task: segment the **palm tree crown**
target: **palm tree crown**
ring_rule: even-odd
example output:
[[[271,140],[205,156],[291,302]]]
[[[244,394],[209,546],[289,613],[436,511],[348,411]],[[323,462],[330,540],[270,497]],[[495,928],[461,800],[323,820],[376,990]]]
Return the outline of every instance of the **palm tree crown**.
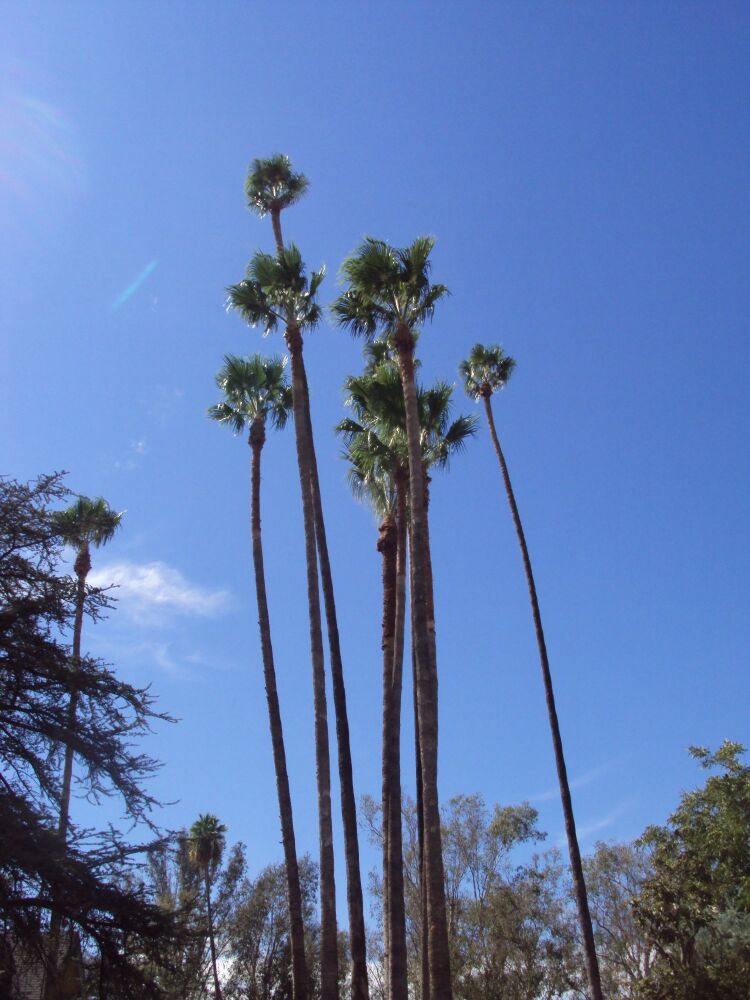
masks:
[[[293,171],[288,155],[276,154],[267,159],[253,159],[246,183],[246,192],[250,209],[262,219],[267,213],[279,212],[297,202],[307,190],[309,182],[303,173]]]
[[[317,291],[325,275],[325,267],[312,272],[308,280],[300,251],[293,243],[274,256],[260,251],[255,253],[248,266],[245,279],[228,289],[230,306],[238,310],[249,326],[262,326],[264,335],[274,332],[279,325],[294,325],[299,329],[312,329],[319,323],[321,316],[321,307],[316,301]]]
[[[475,344],[466,360],[459,365],[459,372],[464,380],[464,387],[467,394],[476,400],[489,395],[505,387],[515,367],[515,360],[504,353],[503,349],[496,345],[486,347],[481,344]]]
[[[64,510],[56,512],[52,515],[53,529],[66,543],[78,549],[84,546],[100,547],[111,540],[120,524],[124,512],[119,513],[112,510],[102,497],[92,499],[80,495],[76,502]]]
[[[292,392],[286,374],[286,359],[279,356],[267,358],[258,354],[245,358],[225,354],[224,364],[216,376],[216,384],[224,394],[224,399],[208,409],[209,418],[228,426],[237,433],[241,433],[247,425],[257,421],[264,423],[269,420],[275,429],[283,429],[288,419],[292,405]]]
[[[400,328],[405,326],[412,332],[433,315],[434,307],[438,300],[448,294],[447,286],[440,284],[431,284],[429,279],[430,267],[429,256],[435,242],[432,237],[421,237],[405,248],[392,248],[387,242],[367,237],[354,254],[345,259],[341,268],[342,277],[349,283],[349,288],[332,304],[332,312],[339,324],[350,329],[353,334],[372,339],[380,329],[389,341],[395,340]]]
[[[192,862],[201,869],[207,870],[218,865],[222,857],[225,841],[226,828],[214,814],[201,814],[198,819],[191,825],[189,836],[189,852]]]

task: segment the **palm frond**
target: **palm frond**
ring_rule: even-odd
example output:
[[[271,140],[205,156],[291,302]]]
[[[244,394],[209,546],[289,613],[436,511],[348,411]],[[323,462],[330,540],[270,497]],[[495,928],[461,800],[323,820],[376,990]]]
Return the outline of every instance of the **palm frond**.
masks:
[[[249,208],[261,217],[274,209],[281,210],[297,202],[307,190],[309,183],[304,174],[293,171],[289,157],[282,154],[275,154],[268,159],[253,159],[246,182],[246,191]]]

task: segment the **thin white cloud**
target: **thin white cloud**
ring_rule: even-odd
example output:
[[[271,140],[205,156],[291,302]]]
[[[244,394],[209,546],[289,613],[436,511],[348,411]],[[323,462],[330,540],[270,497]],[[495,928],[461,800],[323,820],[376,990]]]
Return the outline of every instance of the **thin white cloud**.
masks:
[[[612,762],[608,762],[597,766],[576,777],[569,782],[569,786],[571,790],[576,790],[587,786],[608,772],[612,766]],[[529,797],[528,801],[532,803],[540,803],[553,800],[558,798],[560,794],[559,785],[556,784],[543,792],[533,796]]]
[[[580,843],[586,841],[593,835],[609,827],[626,812],[629,810],[636,800],[631,797],[621,802],[612,809],[609,813],[590,823],[577,828],[577,836]],[[557,846],[560,847],[566,843],[566,838],[562,835],[557,842]]]
[[[224,590],[212,590],[190,583],[180,571],[160,561],[143,564],[123,560],[95,568],[88,580],[93,586],[105,588],[115,585],[118,589],[116,596],[122,608],[143,615],[153,615],[162,612],[197,615],[203,617],[214,617],[226,609],[229,601],[229,593]]]

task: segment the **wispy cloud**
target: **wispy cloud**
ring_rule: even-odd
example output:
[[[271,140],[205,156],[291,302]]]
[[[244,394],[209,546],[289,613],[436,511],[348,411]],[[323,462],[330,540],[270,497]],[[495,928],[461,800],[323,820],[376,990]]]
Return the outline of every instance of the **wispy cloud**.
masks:
[[[618,804],[606,814],[588,824],[577,827],[577,834],[579,843],[583,843],[594,835],[609,827],[626,812],[632,807],[636,800],[632,798],[628,798]],[[562,847],[566,842],[566,838],[562,836],[557,839],[557,846]]]
[[[583,788],[592,783],[605,774],[611,769],[613,762],[610,761],[597,766],[576,777],[569,782],[570,790],[575,790]],[[555,785],[544,791],[536,795],[529,797],[528,801],[532,803],[540,803],[556,799],[560,796],[559,786]]]
[[[161,613],[190,614],[206,617],[213,617],[224,611],[229,603],[229,593],[224,590],[212,590],[189,582],[180,571],[161,561],[139,564],[123,560],[105,565],[94,570],[89,579],[92,585],[98,587],[118,586],[117,597],[123,610],[153,619]]]

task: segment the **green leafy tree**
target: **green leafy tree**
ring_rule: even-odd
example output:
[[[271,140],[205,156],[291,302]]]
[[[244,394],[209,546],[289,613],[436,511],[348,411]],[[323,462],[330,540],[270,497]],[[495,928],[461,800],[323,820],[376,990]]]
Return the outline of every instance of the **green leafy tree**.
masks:
[[[58,924],[66,927],[66,941],[79,940],[86,954],[96,955],[108,967],[108,982],[124,996],[151,996],[156,988],[140,968],[130,965],[121,945],[126,936],[144,954],[157,954],[174,931],[170,919],[146,898],[129,876],[138,855],[150,845],[127,842],[117,831],[82,830],[69,821],[64,842],[59,835],[60,762],[69,746],[77,757],[79,786],[91,801],[117,795],[132,822],[153,826],[149,816],[157,803],[143,785],[159,765],[139,749],[138,742],[163,715],[156,712],[151,694],[122,682],[108,666],[83,654],[77,658],[77,719],[70,721],[71,648],[62,641],[75,625],[80,606],[78,586],[61,567],[62,545],[54,509],[72,500],[60,475],[49,475],[27,484],[0,477],[0,715],[4,721],[0,730],[0,937],[22,951],[37,969],[47,966],[46,991],[58,991],[57,963],[51,963],[49,915],[54,910]],[[83,615],[94,619],[112,605],[104,592],[85,588]]]
[[[380,332],[395,353],[400,370],[404,403],[411,505],[410,542],[412,557],[412,608],[416,658],[416,690],[424,823],[424,864],[427,901],[429,992],[432,1000],[451,1000],[451,979],[445,903],[437,774],[438,725],[437,668],[434,634],[430,629],[426,572],[428,545],[425,521],[424,479],[420,438],[420,424],[414,364],[414,350],[419,327],[432,317],[436,303],[448,293],[444,285],[430,283],[430,254],[435,241],[424,236],[402,250],[393,248],[381,240],[367,238],[356,252],[342,263],[342,274],[347,287],[332,306],[335,319],[353,333],[371,340]]]
[[[459,366],[466,392],[473,399],[483,401],[491,437],[500,467],[511,514],[519,544],[528,588],[540,661],[560,792],[568,847],[589,980],[593,1000],[603,1000],[600,974],[574,815],[565,759],[536,587],[524,531],[505,459],[496,430],[491,403],[492,395],[505,386],[515,367],[515,361],[496,346],[488,347],[476,343],[467,359]]]
[[[251,452],[251,538],[265,685],[274,762],[287,880],[293,975],[296,1000],[308,1000],[308,972],[305,951],[303,909],[298,868],[292,806],[276,677],[265,578],[261,528],[261,457],[266,438],[267,421],[279,430],[285,425],[292,408],[292,395],[285,373],[285,362],[279,357],[268,359],[256,355],[247,359],[228,356],[216,378],[217,384],[224,394],[224,400],[209,409],[209,416],[240,434],[248,429]]]
[[[222,996],[217,964],[217,952],[211,893],[213,879],[222,859],[225,843],[226,828],[213,814],[202,814],[190,828],[189,841],[190,859],[202,875],[206,910],[207,931],[209,940],[215,997],[218,1000],[222,1000]]]
[[[652,871],[644,881],[634,905],[636,916],[657,954],[642,984],[642,995],[653,1000],[666,996],[673,1000],[745,1000],[750,979],[750,768],[740,759],[746,749],[740,744],[726,740],[715,753],[701,747],[691,748],[691,754],[705,769],[715,771],[702,788],[686,794],[664,827],[650,826],[640,840],[650,853]]]

